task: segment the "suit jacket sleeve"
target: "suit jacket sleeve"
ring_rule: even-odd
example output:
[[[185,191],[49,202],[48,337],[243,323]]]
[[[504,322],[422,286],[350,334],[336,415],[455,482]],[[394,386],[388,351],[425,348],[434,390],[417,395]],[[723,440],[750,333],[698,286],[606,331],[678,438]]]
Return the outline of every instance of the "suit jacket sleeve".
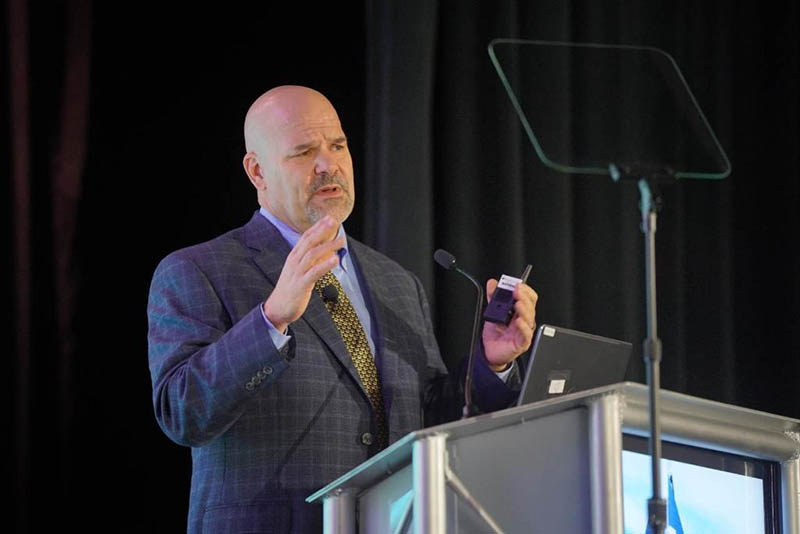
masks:
[[[258,305],[234,324],[218,291],[193,259],[179,251],[165,258],[157,268],[152,281],[148,305],[148,322],[149,362],[153,386],[153,400],[156,419],[163,430],[174,442],[189,446],[200,446],[218,437],[237,421],[248,402],[259,390],[276,380],[289,364],[272,343]]]

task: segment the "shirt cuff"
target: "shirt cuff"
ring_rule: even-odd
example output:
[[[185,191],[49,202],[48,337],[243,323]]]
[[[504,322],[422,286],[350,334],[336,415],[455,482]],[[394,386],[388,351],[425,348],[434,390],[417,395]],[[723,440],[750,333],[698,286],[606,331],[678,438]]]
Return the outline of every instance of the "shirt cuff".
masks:
[[[270,337],[276,349],[280,352],[287,344],[291,340],[291,336],[285,334],[278,331],[276,328],[267,317],[264,311],[263,302],[259,307],[262,316],[267,326]]]
[[[508,368],[503,371],[497,372],[495,372],[495,373],[499,379],[500,378],[503,382],[507,382],[510,375],[514,367],[514,363],[512,362],[508,367]]]

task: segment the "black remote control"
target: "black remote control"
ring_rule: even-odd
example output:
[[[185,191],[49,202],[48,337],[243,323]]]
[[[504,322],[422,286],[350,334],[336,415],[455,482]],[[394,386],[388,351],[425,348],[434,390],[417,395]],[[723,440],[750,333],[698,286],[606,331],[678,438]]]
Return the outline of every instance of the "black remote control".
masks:
[[[483,318],[487,321],[505,325],[509,324],[513,316],[514,310],[513,290],[520,283],[525,283],[530,273],[532,266],[528,263],[520,279],[506,275],[502,275],[495,291],[483,314]]]

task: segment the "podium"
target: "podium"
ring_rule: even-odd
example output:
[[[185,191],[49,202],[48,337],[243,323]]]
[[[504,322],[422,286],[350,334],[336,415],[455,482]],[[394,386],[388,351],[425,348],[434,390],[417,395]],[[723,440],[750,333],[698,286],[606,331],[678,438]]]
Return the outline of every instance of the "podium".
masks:
[[[623,479],[622,464],[623,434],[646,437],[648,430],[648,394],[646,386],[634,383],[621,383],[412,432],[306,499],[309,503],[322,503],[325,533],[356,533],[545,532],[623,534]],[[666,442],[775,462],[779,467],[778,497],[780,516],[775,519],[784,534],[800,534],[800,421],[666,391],[661,391],[662,439]]]

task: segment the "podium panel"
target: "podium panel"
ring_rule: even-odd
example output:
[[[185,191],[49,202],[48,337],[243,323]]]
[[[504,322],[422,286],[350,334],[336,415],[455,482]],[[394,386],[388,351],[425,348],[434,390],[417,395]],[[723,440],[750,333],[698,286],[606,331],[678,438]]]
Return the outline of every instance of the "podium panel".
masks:
[[[325,533],[387,532],[395,533],[504,532],[536,533],[567,532],[623,533],[622,434],[647,436],[647,388],[639,384],[623,383],[413,432],[307,499],[324,504]],[[775,524],[785,534],[800,534],[800,421],[794,420],[665,391],[662,395],[662,440],[776,463],[781,478],[778,489],[781,514]]]
[[[591,532],[590,487],[586,482],[590,479],[588,421],[588,409],[579,407],[538,418],[536,424],[520,424],[454,440],[448,446],[449,467],[472,495],[497,522],[504,532]],[[448,524],[454,527],[454,532],[491,532],[485,521],[451,489],[448,493]]]

